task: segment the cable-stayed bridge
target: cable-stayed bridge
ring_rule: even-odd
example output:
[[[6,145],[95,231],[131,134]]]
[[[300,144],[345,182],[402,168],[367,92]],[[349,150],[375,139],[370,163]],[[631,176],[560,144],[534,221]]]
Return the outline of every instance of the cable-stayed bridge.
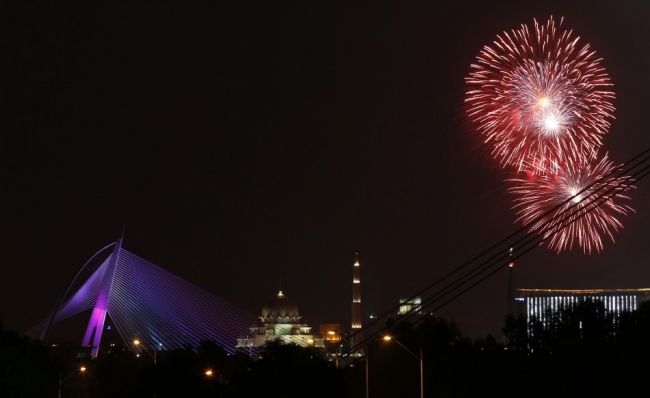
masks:
[[[141,348],[132,346],[131,341],[136,338],[151,349],[162,350],[178,349],[190,346],[196,347],[201,341],[212,340],[228,352],[234,352],[237,338],[248,333],[248,328],[254,318],[244,311],[123,248],[121,238],[95,253],[79,270],[49,317],[28,333],[45,341],[53,325],[92,309],[82,342],[82,347],[90,348],[91,357],[97,357],[108,316],[127,347],[136,350]]]

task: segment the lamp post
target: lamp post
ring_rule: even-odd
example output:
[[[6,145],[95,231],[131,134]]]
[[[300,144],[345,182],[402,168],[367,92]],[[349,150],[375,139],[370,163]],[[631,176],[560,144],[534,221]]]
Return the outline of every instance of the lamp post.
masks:
[[[366,398],[369,398],[369,354],[368,349],[366,349],[365,368],[365,386]]]
[[[62,386],[64,382],[73,376],[79,374],[85,374],[85,373],[87,369],[85,365],[80,365],[80,367],[76,370],[64,378],[62,372],[59,373],[58,386],[58,398],[62,398]]]
[[[147,351],[147,349],[143,343],[138,339],[134,339],[132,343],[137,347],[142,347],[143,351]],[[154,367],[157,363],[157,351],[154,346],[154,348],[151,349],[153,353],[151,354],[153,358],[153,361]]]
[[[424,398],[423,360],[422,346],[419,349],[419,355],[417,355],[412,351],[404,345],[401,342],[390,335],[384,335],[382,339],[383,341],[388,343],[392,341],[396,342],[397,344],[407,352],[414,358],[419,361],[420,379],[420,398]]]

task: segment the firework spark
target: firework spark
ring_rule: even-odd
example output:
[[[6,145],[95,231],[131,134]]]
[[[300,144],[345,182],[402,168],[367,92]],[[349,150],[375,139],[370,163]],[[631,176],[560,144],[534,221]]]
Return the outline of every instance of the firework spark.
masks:
[[[584,253],[599,252],[603,250],[603,237],[607,236],[614,242],[613,234],[624,227],[619,219],[634,210],[626,203],[629,199],[626,193],[633,188],[631,176],[619,176],[619,166],[614,166],[606,155],[596,162],[569,165],[557,173],[527,174],[526,178],[514,178],[506,181],[511,184],[509,191],[515,196],[513,208],[518,216],[518,221],[523,223],[529,230],[542,236],[549,248],[558,252],[572,249],[575,243],[582,248]]]
[[[573,36],[573,31],[562,29],[562,18],[557,26],[552,16],[544,25],[535,21],[532,27],[522,24],[520,29],[500,34],[491,46],[485,46],[477,57],[466,80],[470,88],[466,97],[469,117],[475,122],[484,142],[492,145],[492,155],[504,166],[510,165],[521,171],[555,170],[567,163],[583,163],[594,159],[603,137],[610,127],[614,112],[612,84],[599,58],[590,48],[589,44],[579,45],[579,37]]]

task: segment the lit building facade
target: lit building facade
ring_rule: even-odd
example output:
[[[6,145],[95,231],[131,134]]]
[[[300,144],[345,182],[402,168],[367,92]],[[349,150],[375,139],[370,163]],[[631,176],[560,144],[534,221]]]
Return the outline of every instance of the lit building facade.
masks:
[[[587,301],[600,301],[608,313],[612,314],[615,320],[622,313],[636,310],[641,302],[650,299],[650,288],[640,289],[517,289],[514,299],[519,313],[525,315],[529,327],[534,320],[540,321],[544,327],[548,327],[549,321],[549,314],[565,308],[571,308],[579,303]]]
[[[327,324],[321,324],[319,330],[320,328],[320,334],[326,343],[337,344],[341,342],[342,338],[342,329],[341,324],[337,323],[331,323]]]
[[[404,315],[408,313],[414,312],[418,314],[422,314],[421,297],[415,297],[411,299],[402,299],[404,298],[399,299],[399,304],[398,315]]]
[[[341,324],[337,323],[330,323],[326,324],[321,324],[319,330],[324,342],[325,349],[330,359],[334,360],[341,354],[343,346],[342,344],[343,336],[343,329]]]
[[[286,297],[281,290],[277,295],[270,303],[263,307],[259,323],[250,327],[250,335],[237,339],[237,348],[244,349],[261,347],[269,341],[279,340],[285,343],[292,343],[304,347],[311,347],[324,348],[324,340],[319,336],[312,334],[311,327],[307,324],[301,322],[301,317],[299,314],[297,305]]]

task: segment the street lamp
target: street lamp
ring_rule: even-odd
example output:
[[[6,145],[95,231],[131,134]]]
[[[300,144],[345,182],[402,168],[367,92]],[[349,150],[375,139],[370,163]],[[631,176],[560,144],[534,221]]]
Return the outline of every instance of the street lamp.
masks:
[[[213,370],[211,369],[206,369],[204,373],[205,376],[209,378],[211,378],[213,375]]]
[[[369,345],[366,346],[365,368],[365,386],[366,398],[369,398],[370,394],[369,393]]]
[[[398,340],[390,335],[384,335],[382,338],[383,341],[388,343],[392,341],[396,342],[397,344],[407,352],[414,358],[419,361],[420,373],[420,398],[424,398],[424,393],[423,370],[423,359],[422,348],[420,345],[419,351],[419,355],[417,355]]]
[[[134,346],[138,348],[142,347],[143,351],[148,352],[148,350],[145,346],[140,340],[136,338],[132,342]],[[157,351],[154,346],[151,350],[154,353],[149,353],[153,358],[153,362],[155,366],[157,363]],[[135,356],[139,356],[139,354]]]
[[[84,374],[87,370],[86,366],[84,365],[80,365],[80,367],[76,370],[64,378],[62,372],[59,373],[58,388],[58,398],[61,398],[62,394],[62,384],[73,376],[79,374]]]

